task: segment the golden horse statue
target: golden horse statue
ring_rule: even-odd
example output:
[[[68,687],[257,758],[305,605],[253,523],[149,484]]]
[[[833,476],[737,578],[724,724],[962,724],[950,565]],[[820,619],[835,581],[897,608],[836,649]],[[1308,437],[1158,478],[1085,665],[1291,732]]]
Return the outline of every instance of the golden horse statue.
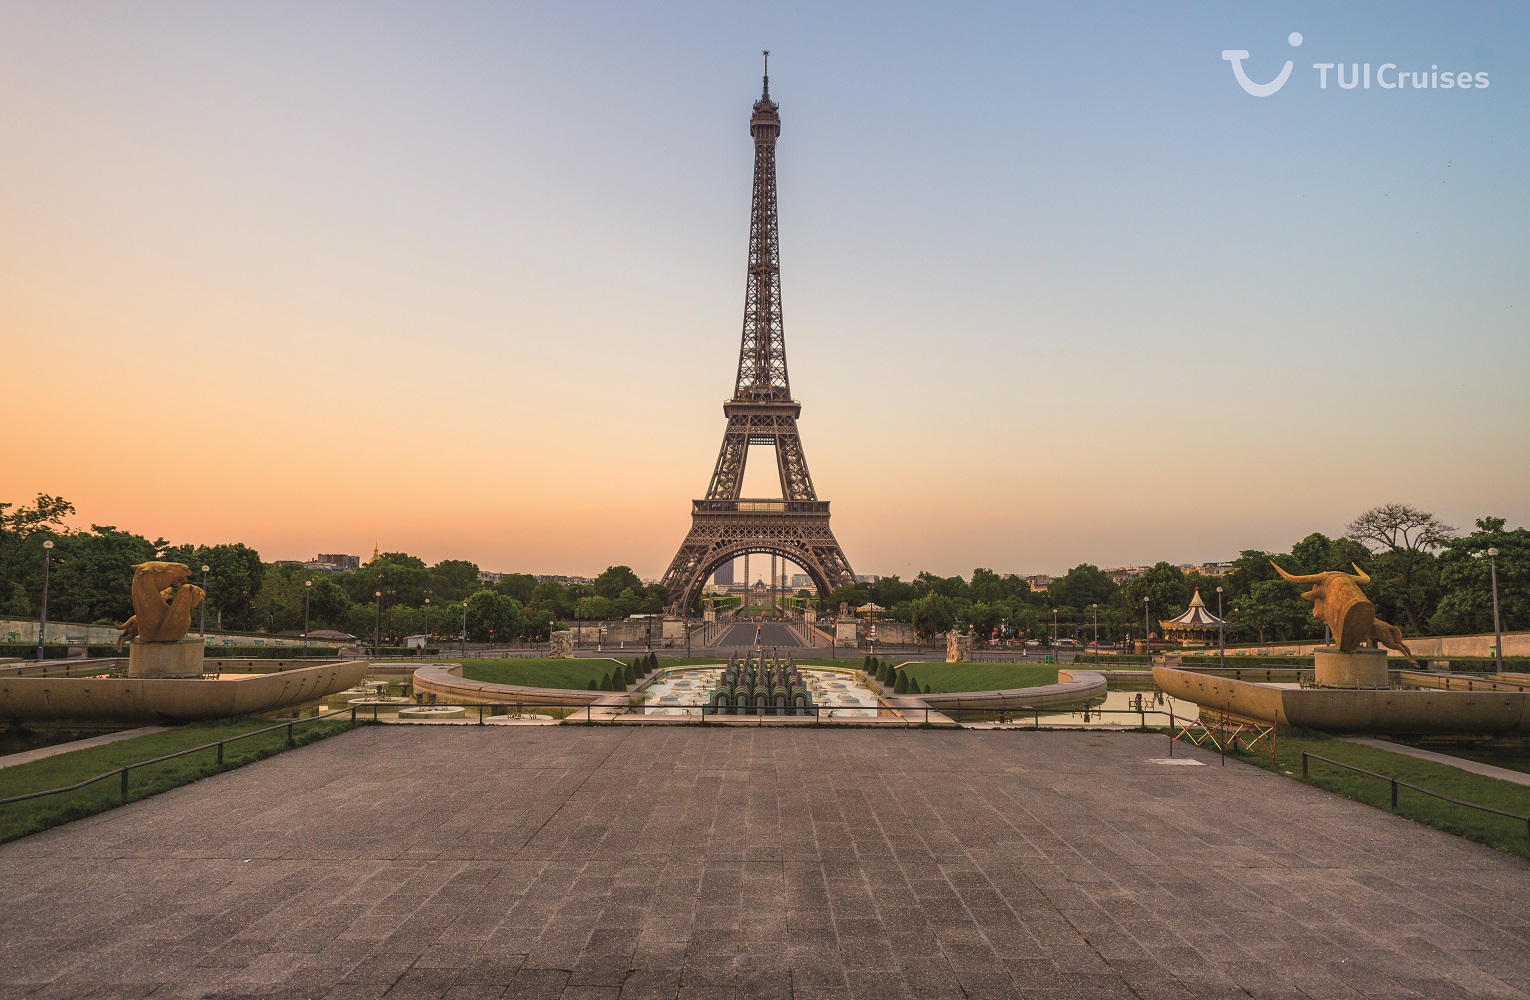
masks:
[[[117,646],[119,652],[124,641],[134,638],[147,642],[174,642],[184,637],[189,630],[192,612],[204,599],[203,588],[188,583],[191,571],[185,563],[150,561],[134,565],[132,597],[135,614],[119,627]]]

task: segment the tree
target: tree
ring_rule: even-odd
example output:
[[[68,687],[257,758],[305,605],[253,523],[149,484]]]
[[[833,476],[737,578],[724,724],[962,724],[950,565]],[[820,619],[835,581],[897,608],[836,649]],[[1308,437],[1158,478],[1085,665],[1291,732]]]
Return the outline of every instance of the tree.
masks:
[[[430,569],[432,596],[447,600],[461,600],[480,588],[479,567],[475,563],[465,560],[452,559],[439,562]],[[520,598],[519,594],[509,593],[508,596]]]
[[[1520,630],[1530,627],[1530,531],[1523,527],[1509,531],[1504,518],[1484,517],[1476,520],[1474,533],[1446,541],[1438,561],[1444,595],[1428,622],[1432,632],[1447,634],[1484,633],[1493,629],[1490,561],[1485,553],[1490,546],[1499,552],[1493,561],[1497,569],[1501,625],[1504,630]]]
[[[1067,605],[1076,608],[1086,608],[1092,604],[1108,606],[1117,603],[1120,588],[1112,579],[1096,566],[1087,563],[1076,566],[1050,584],[1046,593],[1054,606]]]
[[[909,687],[906,673],[902,671],[897,672],[893,692],[899,695],[907,694]]]
[[[0,609],[4,614],[20,618],[30,617],[34,612],[32,605],[25,588],[19,581],[12,585],[11,596]]]
[[[973,601],[1002,604],[1022,598],[1028,594],[1030,589],[1027,582],[1014,574],[1002,576],[989,569],[978,568],[973,571],[971,583],[968,587],[968,594]]]
[[[971,605],[966,612],[965,617],[973,630],[977,640],[989,640],[1005,616],[1005,608],[1003,604],[978,602]]]
[[[611,616],[611,601],[604,597],[594,595],[580,598],[574,610],[574,618],[582,620],[605,620]]]
[[[501,640],[513,639],[523,634],[527,624],[522,617],[522,609],[518,602],[493,590],[483,589],[470,596],[467,602],[467,625],[468,637],[474,642],[488,642],[491,637]]]
[[[76,532],[58,537],[54,552],[50,591],[50,617],[62,621],[120,624],[132,615],[131,588],[135,564],[154,559],[157,551],[165,547],[162,540],[152,542],[140,535],[119,530],[113,526],[92,525],[90,532]]]
[[[643,589],[643,584],[630,567],[623,565],[609,567],[596,578],[594,585],[596,593],[603,597],[614,600],[620,597],[623,591],[630,590],[635,594]]]
[[[1282,580],[1276,579],[1256,582],[1247,594],[1239,595],[1230,605],[1231,614],[1241,630],[1252,632],[1259,642],[1321,637],[1323,627],[1310,613],[1311,605],[1299,597],[1299,589]]]
[[[564,596],[564,588],[555,581],[538,581],[532,574],[514,573],[505,573],[494,586],[495,589],[525,604],[539,600],[543,603],[556,602]]]
[[[926,636],[931,636],[947,631],[956,622],[956,609],[952,600],[937,593],[931,593],[911,603],[910,619],[917,631]]]
[[[1423,632],[1422,619],[1433,589],[1433,554],[1454,536],[1455,528],[1445,524],[1432,514],[1406,504],[1390,503],[1367,510],[1348,525],[1346,536],[1380,553],[1375,563],[1375,578],[1395,583],[1396,598],[1415,633]]]
[[[1128,614],[1135,612],[1138,617],[1138,622],[1142,620],[1144,596],[1149,598],[1150,631],[1158,631],[1157,622],[1175,617],[1187,608],[1193,592],[1179,567],[1168,562],[1160,561],[1129,583],[1124,589]]]

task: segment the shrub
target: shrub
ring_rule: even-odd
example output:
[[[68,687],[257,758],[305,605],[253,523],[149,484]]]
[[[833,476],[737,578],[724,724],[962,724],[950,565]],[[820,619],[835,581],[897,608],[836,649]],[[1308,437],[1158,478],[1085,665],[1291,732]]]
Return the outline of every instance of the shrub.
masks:
[[[871,656],[868,654],[863,657],[863,670],[870,670],[872,660]]]
[[[895,694],[903,695],[908,693],[908,685],[907,674],[902,671],[897,672],[895,684],[893,689]]]
[[[599,687],[594,679],[591,679],[588,683],[587,690],[594,691],[598,691]]]
[[[633,684],[637,681],[639,674],[635,664],[629,664],[625,666],[624,675],[624,679],[625,685],[629,685]]]
[[[923,694],[933,694],[933,692],[930,684],[926,683],[923,688]]]
[[[612,675],[608,672],[603,678],[600,688],[601,691],[610,692],[616,690],[613,684]]]
[[[646,673],[658,669],[659,665],[659,661],[656,653],[650,652],[647,659],[648,660]]]

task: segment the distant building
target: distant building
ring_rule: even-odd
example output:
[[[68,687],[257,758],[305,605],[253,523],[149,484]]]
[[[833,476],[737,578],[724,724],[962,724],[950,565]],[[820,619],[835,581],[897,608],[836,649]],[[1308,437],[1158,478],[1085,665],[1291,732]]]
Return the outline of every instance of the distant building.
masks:
[[[1039,593],[1046,591],[1054,578],[1049,575],[1041,574],[1023,578],[1029,586],[1031,591]]]
[[[323,572],[342,572],[359,569],[361,564],[361,556],[342,554],[320,554],[303,564],[307,569]]]
[[[1138,566],[1108,568],[1102,571],[1116,584],[1123,584],[1142,575],[1148,567]]]
[[[875,584],[881,579],[880,575],[856,575],[855,580],[858,583]]]
[[[480,570],[477,577],[479,582],[491,584],[498,583],[503,577],[504,573]]]
[[[813,588],[814,584],[810,575],[803,573],[796,573],[791,576],[790,585],[793,589]]]
[[[720,587],[726,588],[731,586],[734,581],[734,563],[731,559],[720,565],[713,575],[713,583]]]

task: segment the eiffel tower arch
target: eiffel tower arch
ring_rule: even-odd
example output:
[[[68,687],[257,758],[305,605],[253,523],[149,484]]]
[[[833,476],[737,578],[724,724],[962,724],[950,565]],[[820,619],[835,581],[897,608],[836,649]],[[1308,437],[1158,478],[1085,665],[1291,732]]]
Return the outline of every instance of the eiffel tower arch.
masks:
[[[821,595],[854,581],[853,571],[829,525],[829,502],[816,497],[797,426],[801,405],[791,397],[782,322],[775,152],[780,129],[778,107],[768,96],[768,53],[762,96],[754,105],[750,125],[755,151],[746,294],[740,354],[734,396],[723,405],[727,424],[706,497],[693,501],[692,526],[662,580],[673,606],[684,613],[698,597],[707,578],[724,562],[740,556],[758,554],[779,556],[808,572]],[[781,491],[779,500],[740,497],[750,446],[773,445]]]

